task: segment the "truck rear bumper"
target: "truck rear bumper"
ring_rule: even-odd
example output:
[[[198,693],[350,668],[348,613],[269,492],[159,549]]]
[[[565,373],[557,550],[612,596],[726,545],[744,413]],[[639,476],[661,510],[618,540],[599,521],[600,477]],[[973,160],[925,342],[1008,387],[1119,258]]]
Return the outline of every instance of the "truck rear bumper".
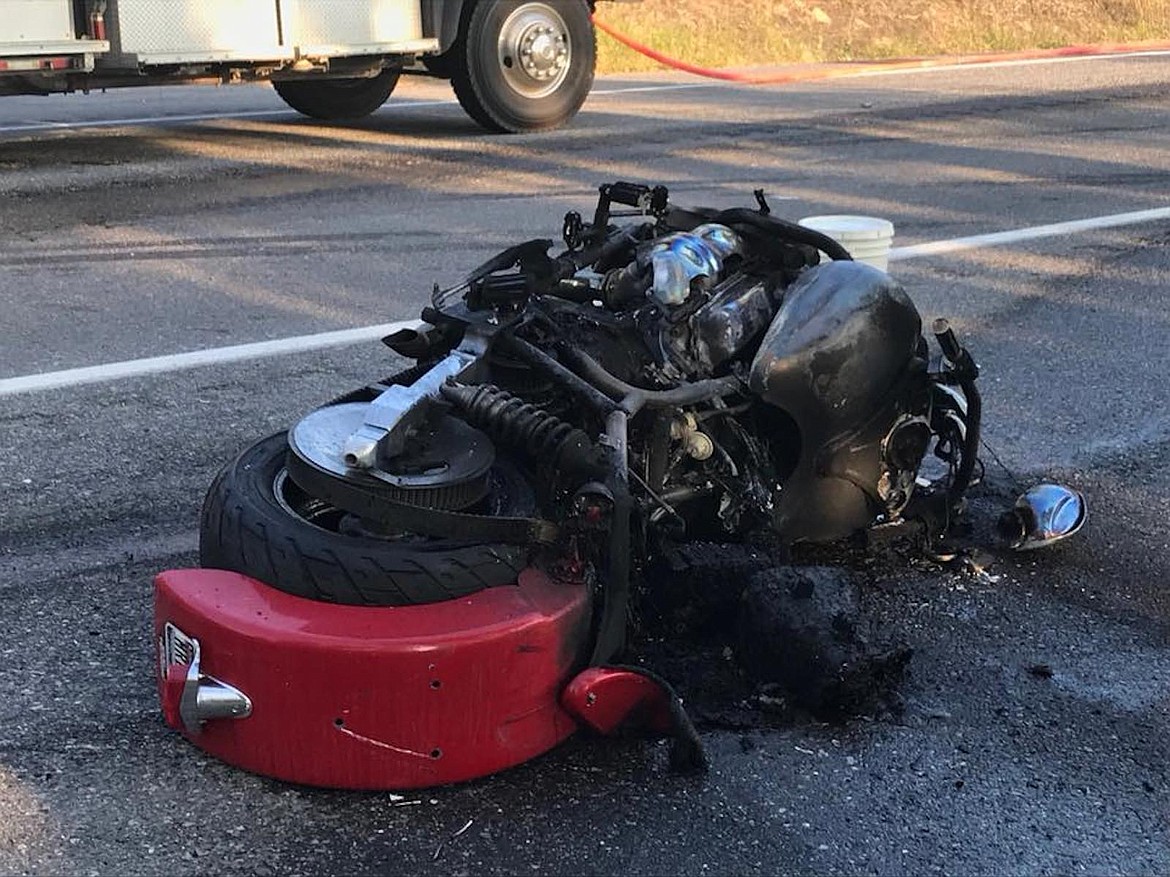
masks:
[[[107,40],[76,40],[42,41],[0,42],[0,57],[52,56],[95,54],[109,51],[111,45]]]
[[[95,69],[95,56],[107,51],[110,45],[107,41],[87,40],[68,40],[64,41],[30,41],[14,43],[0,43],[0,78],[5,74],[36,74],[89,73]]]

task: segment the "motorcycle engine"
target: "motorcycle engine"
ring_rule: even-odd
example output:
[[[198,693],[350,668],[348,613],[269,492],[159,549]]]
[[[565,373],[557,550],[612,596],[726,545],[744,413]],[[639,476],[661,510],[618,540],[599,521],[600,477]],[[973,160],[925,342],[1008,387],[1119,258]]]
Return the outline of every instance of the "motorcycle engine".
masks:
[[[677,233],[649,242],[653,272],[646,294],[656,305],[657,317],[645,335],[660,377],[673,381],[700,380],[727,371],[738,357],[749,367],[752,390],[774,414],[767,432],[771,439],[792,445],[783,455],[784,484],[772,513],[776,529],[792,539],[829,540],[855,532],[876,518],[895,517],[908,501],[929,437],[920,316],[902,289],[884,273],[860,263],[841,261],[800,271],[796,278],[775,261],[760,257],[730,228],[709,224],[689,233]]]
[[[772,273],[757,273],[744,270],[749,263],[746,244],[736,232],[723,224],[707,223],[689,232],[674,233],[649,243],[652,273],[647,294],[659,307],[660,315],[647,338],[666,380],[692,379],[710,376],[744,350],[768,327],[775,313],[784,279]]]
[[[697,306],[676,315],[668,314],[659,327],[659,348],[669,377],[691,378],[711,375],[727,362],[749,347],[771,322],[776,310],[776,302],[782,290],[774,279],[737,272],[723,280],[708,293],[698,293]]]

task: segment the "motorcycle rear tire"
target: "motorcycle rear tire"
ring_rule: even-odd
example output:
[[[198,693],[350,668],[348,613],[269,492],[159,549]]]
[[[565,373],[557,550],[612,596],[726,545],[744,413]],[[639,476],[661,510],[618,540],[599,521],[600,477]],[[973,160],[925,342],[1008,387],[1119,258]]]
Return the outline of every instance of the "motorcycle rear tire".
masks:
[[[338,532],[318,525],[294,512],[285,496],[276,495],[292,479],[282,478],[288,446],[286,432],[277,433],[249,447],[219,473],[205,497],[200,526],[200,565],[206,568],[225,569],[243,573],[282,591],[318,601],[355,605],[392,606],[427,604],[463,597],[487,588],[512,584],[527,563],[527,548],[518,545],[477,543],[451,538],[415,538],[399,540]],[[536,503],[530,487],[513,467],[501,463],[497,502],[500,514],[529,515]]]

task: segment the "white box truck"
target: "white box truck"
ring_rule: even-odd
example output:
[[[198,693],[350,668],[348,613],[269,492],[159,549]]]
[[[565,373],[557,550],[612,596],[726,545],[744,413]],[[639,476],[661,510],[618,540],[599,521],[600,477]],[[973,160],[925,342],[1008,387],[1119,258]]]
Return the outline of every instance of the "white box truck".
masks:
[[[0,0],[0,95],[74,92],[144,85],[270,81],[283,100],[302,114],[326,120],[359,119],[383,105],[404,72],[448,78],[462,107],[481,125],[498,132],[532,131],[562,125],[578,111],[592,85],[595,57],[595,34],[591,19],[593,0]]]

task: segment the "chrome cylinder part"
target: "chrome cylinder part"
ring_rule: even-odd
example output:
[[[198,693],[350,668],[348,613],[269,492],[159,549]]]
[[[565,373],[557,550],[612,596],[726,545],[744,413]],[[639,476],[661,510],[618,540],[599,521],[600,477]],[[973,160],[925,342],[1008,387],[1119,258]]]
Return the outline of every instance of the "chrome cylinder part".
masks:
[[[195,693],[195,701],[191,713],[193,720],[199,723],[215,719],[243,718],[251,714],[252,706],[250,699],[238,689],[207,676],[202,676],[199,680]]]
[[[201,672],[201,649],[199,640],[184,633],[168,621],[159,641],[160,671],[165,679],[171,666],[181,666],[183,678],[178,704],[178,715],[187,731],[197,735],[206,721],[217,719],[244,719],[252,713],[252,703],[249,697],[234,687]]]
[[[346,466],[356,469],[372,469],[377,467],[380,457],[392,457],[403,451],[406,432],[424,416],[425,402],[437,398],[441,387],[447,379],[462,374],[474,364],[478,355],[459,349],[450,352],[410,386],[390,386],[367,406],[363,423],[345,441],[343,452]]]
[[[1012,509],[1001,517],[998,523],[999,532],[1015,550],[1031,550],[1049,545],[1073,535],[1082,528],[1087,516],[1087,509],[1083,494],[1062,485],[1046,483],[1033,487],[1019,498]]]

